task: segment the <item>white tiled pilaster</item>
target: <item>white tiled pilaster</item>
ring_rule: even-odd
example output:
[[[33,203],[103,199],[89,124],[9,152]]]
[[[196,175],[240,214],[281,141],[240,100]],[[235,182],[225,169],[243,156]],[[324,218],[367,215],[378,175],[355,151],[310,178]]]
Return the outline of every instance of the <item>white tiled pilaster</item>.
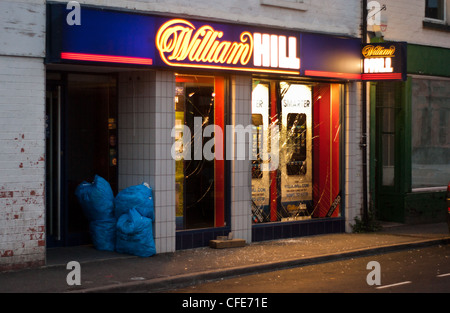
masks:
[[[362,151],[360,147],[361,134],[361,83],[348,83],[346,99],[345,122],[346,127],[345,138],[346,145],[345,150],[345,218],[346,216],[345,229],[347,233],[352,231],[351,225],[355,223],[354,218],[361,215],[362,201]],[[369,141],[369,137],[367,137],[367,144]]]
[[[123,189],[130,186],[147,182],[152,187],[155,207],[154,235],[157,253],[171,252],[175,251],[175,162],[172,158],[170,152],[173,140],[171,136],[171,130],[174,124],[174,103],[175,81],[173,72],[165,71],[136,71],[136,72],[119,73],[119,188]]]
[[[231,229],[234,238],[238,238],[245,239],[247,243],[251,242],[251,230],[252,226],[251,217],[251,162],[248,157],[244,160],[236,160],[235,157],[231,163]],[[252,80],[250,76],[233,76],[231,81],[232,101],[231,106],[232,124],[246,127],[251,124],[251,102]],[[242,146],[247,147],[251,144],[251,138],[246,138]],[[236,138],[233,138],[233,148],[236,152]]]

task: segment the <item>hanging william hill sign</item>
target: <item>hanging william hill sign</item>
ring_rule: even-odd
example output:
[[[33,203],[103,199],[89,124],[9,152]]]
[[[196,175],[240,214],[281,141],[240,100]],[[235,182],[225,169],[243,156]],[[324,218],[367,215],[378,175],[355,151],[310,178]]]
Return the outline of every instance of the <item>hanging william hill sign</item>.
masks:
[[[406,80],[406,43],[400,42],[385,42],[381,43],[374,43],[363,45],[361,51],[363,62],[363,67],[362,80],[376,81],[377,80]]]

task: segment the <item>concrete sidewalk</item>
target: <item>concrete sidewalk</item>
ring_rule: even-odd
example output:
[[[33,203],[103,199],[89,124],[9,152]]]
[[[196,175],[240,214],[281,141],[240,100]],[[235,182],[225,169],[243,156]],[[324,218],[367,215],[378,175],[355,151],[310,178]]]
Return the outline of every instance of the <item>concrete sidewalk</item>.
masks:
[[[161,254],[146,258],[96,250],[90,246],[85,246],[69,248],[49,249],[47,255],[47,265],[40,268],[0,273],[0,293],[53,293],[76,292],[148,292],[165,290],[169,288],[186,286],[197,282],[278,269],[293,266],[299,266],[347,258],[450,243],[449,231],[446,222],[438,224],[408,225],[384,225],[383,230],[378,232],[358,234],[348,233],[323,235],[253,243],[248,244],[244,247],[224,249],[214,249],[207,247]],[[69,261],[78,261],[81,265],[81,286],[69,286],[65,280],[70,271],[65,267]]]

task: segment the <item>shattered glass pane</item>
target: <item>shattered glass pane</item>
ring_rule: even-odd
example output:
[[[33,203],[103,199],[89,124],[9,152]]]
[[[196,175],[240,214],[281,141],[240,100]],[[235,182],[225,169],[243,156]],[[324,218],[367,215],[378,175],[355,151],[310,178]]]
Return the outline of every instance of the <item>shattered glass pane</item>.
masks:
[[[189,76],[177,76],[176,81],[175,118],[175,127],[176,131],[174,148],[178,154],[176,161],[176,211],[177,229],[188,229],[210,227],[214,227],[215,207],[215,160],[204,157],[204,149],[210,140],[214,143],[214,138],[204,138],[203,131],[210,125],[214,125],[215,113],[215,77]]]
[[[337,84],[301,84],[293,82],[263,81],[255,80],[253,84],[252,103],[253,141],[252,182],[252,211],[254,223],[301,220],[324,217],[340,216],[339,206],[340,202],[340,112],[341,87]],[[265,154],[269,154],[270,158],[261,158]],[[268,162],[272,166],[262,166]]]

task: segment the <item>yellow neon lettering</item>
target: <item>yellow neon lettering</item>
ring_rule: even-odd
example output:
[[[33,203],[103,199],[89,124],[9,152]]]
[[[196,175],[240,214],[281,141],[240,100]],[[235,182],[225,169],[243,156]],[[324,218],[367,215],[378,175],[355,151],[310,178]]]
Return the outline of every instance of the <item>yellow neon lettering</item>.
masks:
[[[212,63],[214,62],[214,58],[213,57],[215,51],[216,51],[218,44],[219,46],[219,41],[215,41],[213,44],[213,45],[208,53],[207,58],[206,56],[207,62]]]
[[[218,62],[222,63],[222,64],[226,62],[227,56],[231,42],[227,41],[225,41],[220,43],[215,53],[214,54],[214,62]],[[219,55],[220,53],[220,57]]]
[[[394,57],[395,50],[395,46],[390,46],[389,48],[385,48],[381,46],[377,46],[370,45],[363,47],[362,53],[364,57],[369,58],[367,57],[387,56]]]
[[[200,57],[200,61],[203,62],[208,62],[207,55],[208,51],[210,51],[217,37],[221,38],[219,36],[220,33],[216,31],[214,31],[211,35],[207,44],[202,53]]]
[[[160,54],[162,61],[171,66],[181,66],[191,68],[203,68],[212,69],[235,70],[251,72],[288,74],[299,75],[297,66],[295,70],[277,69],[250,68],[246,66],[253,57],[254,47],[254,40],[253,35],[249,32],[245,31],[240,34],[239,41],[234,42],[222,40],[224,33],[208,25],[204,25],[197,30],[191,22],[181,19],[174,19],[165,23],[158,29],[155,40],[156,47]],[[291,53],[291,46],[287,58],[297,53]]]
[[[163,24],[157,33],[156,40],[156,45],[164,62],[170,65],[174,65],[170,61],[175,60],[181,62],[187,59],[192,62],[205,62],[227,64],[237,64],[238,62],[242,65],[246,65],[249,61],[253,50],[253,42],[251,34],[247,32],[242,33],[240,37],[240,42],[219,41],[218,39],[222,38],[223,32],[217,31],[208,25],[203,26],[196,31],[194,25],[187,21],[180,19],[174,19]]]

